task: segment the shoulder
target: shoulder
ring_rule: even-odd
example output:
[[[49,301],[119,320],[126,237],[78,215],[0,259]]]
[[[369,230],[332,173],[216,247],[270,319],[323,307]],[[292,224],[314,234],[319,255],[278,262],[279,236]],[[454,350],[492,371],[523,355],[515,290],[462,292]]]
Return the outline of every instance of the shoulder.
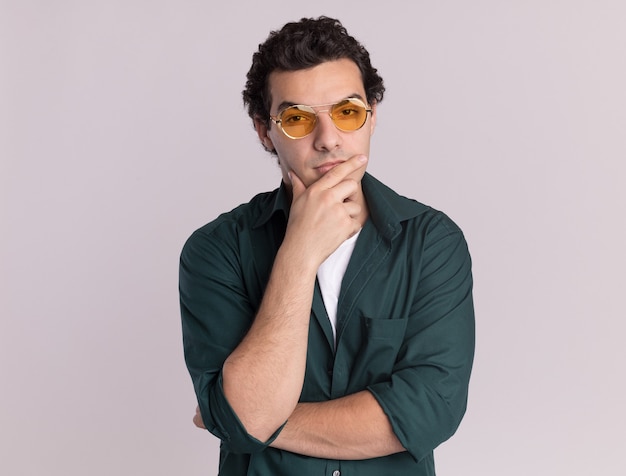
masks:
[[[364,190],[372,218],[380,231],[395,234],[400,233],[423,236],[442,236],[454,234],[462,234],[461,229],[447,214],[431,206],[399,194],[370,175],[366,175],[363,182]]]
[[[249,228],[254,226],[273,207],[276,198],[277,190],[261,193],[253,197],[249,202],[242,204],[227,212],[221,214],[216,218],[194,231],[191,237],[196,235],[207,236],[229,229],[236,228]]]
[[[182,255],[203,253],[216,248],[224,250],[232,246],[238,241],[238,237],[241,233],[251,229],[267,215],[271,213],[276,201],[277,190],[269,192],[264,192],[256,195],[249,202],[242,204],[227,212],[221,214],[216,218],[197,229],[190,235],[183,246]]]

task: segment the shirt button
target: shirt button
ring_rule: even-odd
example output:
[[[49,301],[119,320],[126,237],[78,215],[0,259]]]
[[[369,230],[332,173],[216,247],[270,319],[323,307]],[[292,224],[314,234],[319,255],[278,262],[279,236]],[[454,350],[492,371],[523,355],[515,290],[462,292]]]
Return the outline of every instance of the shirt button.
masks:
[[[341,476],[341,472],[339,470],[335,470],[333,473],[333,476]]]

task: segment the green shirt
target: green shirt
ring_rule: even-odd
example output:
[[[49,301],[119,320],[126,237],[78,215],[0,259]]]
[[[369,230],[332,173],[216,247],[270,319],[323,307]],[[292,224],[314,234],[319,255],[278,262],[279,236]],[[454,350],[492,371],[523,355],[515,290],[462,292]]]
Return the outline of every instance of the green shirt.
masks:
[[[268,447],[280,430],[266,443],[249,436],[224,396],[221,377],[222,364],[245,335],[261,302],[275,256],[285,232],[290,203],[284,187],[258,196],[194,232],[183,248],[180,264],[180,295],[185,356],[206,428],[221,440],[219,476],[264,475],[331,476],[434,475],[433,449],[455,432],[465,411],[474,349],[474,319],[470,255],[461,230],[443,213],[400,196],[367,173],[361,182],[369,209],[369,218],[359,236],[343,280],[338,304],[336,346],[318,285],[315,289],[311,314],[305,378],[300,401],[305,402],[325,401],[368,389],[381,405],[406,452],[374,459],[342,461],[312,458]]]

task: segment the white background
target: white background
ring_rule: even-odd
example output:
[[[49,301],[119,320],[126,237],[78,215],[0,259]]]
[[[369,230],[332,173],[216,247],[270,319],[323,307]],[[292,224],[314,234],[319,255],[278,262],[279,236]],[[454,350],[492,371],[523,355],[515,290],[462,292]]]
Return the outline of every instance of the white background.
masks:
[[[457,434],[435,452],[439,475],[626,475],[624,303],[626,256],[626,5],[622,0],[418,1],[223,2],[170,0],[0,0],[0,475],[216,475],[217,440],[191,425],[196,400],[183,362],[177,291],[178,254],[191,231],[260,191],[276,188],[280,178],[272,157],[262,151],[241,104],[240,94],[253,51],[271,30],[304,16],[335,15],[366,45],[389,90],[379,109],[369,171],[400,192],[445,211],[464,229],[474,258],[477,349],[468,413]]]

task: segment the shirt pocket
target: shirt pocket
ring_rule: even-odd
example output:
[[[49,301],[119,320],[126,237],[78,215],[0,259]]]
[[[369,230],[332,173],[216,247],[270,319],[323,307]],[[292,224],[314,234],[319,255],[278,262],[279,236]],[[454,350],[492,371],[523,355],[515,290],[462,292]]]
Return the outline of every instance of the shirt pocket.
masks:
[[[390,379],[398,354],[403,342],[407,325],[407,319],[386,319],[362,317],[363,339],[354,363],[352,378],[353,382],[363,388],[376,383]]]

